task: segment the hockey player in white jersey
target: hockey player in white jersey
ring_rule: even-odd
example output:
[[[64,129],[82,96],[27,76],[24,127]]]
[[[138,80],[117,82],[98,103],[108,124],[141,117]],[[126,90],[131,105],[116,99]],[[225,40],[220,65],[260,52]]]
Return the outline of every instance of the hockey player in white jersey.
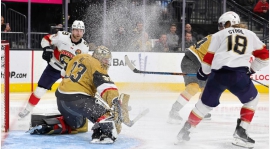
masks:
[[[208,78],[206,85],[201,98],[196,104],[183,127],[180,131],[177,137],[178,141],[187,141],[190,139],[189,135],[195,127],[199,124],[203,117],[215,107],[219,106],[219,99],[222,93],[227,89],[239,99],[243,105],[240,111],[240,117],[237,121],[236,129],[233,135],[234,139],[232,144],[247,148],[253,148],[255,143],[253,139],[248,136],[247,131],[248,127],[252,120],[259,100],[259,94],[249,76],[264,67],[268,66],[269,52],[264,43],[260,41],[256,34],[249,30],[240,27],[240,17],[234,12],[229,11],[223,14],[220,18],[222,23],[220,25],[226,29],[224,29],[212,35],[212,39],[207,53],[203,59],[202,66],[197,73],[197,78],[201,80],[205,80]],[[256,58],[250,63],[251,57]]]
[[[34,92],[31,95],[25,108],[19,114],[20,117],[23,118],[29,114],[38,103],[41,97],[45,94],[47,90],[50,90],[52,86],[57,80],[61,78],[61,74],[64,74],[67,63],[76,55],[83,53],[88,53],[89,50],[88,43],[82,38],[85,31],[84,21],[75,20],[72,25],[72,31],[71,33],[64,31],[59,31],[55,34],[47,35],[42,38],[41,44],[43,51],[42,57],[48,64],[41,76],[38,82],[38,85]]]

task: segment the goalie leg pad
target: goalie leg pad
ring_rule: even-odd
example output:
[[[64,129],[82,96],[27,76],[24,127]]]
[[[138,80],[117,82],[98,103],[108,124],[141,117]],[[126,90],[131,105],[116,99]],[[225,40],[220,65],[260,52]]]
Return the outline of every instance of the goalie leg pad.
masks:
[[[130,123],[129,112],[128,102],[129,102],[130,95],[126,94],[123,94],[123,93],[119,96],[119,100],[120,100],[122,104],[121,105],[122,110],[123,122],[126,123]]]
[[[47,123],[43,120],[46,119],[47,119],[59,117],[61,116],[61,114],[53,113],[49,114],[32,114],[31,117],[31,125],[29,126],[34,127],[38,125],[46,124]]]
[[[63,118],[63,116],[56,115],[44,116],[39,115],[35,115],[33,119],[33,116],[31,121],[34,119],[38,119],[38,121],[35,121],[36,126],[33,126],[33,123],[31,124],[32,126],[29,130],[30,133],[33,134],[58,134],[71,133],[71,128],[65,122]]]
[[[76,129],[72,129],[72,133],[81,133],[88,132],[88,121],[89,120],[85,119],[85,122],[82,127]]]

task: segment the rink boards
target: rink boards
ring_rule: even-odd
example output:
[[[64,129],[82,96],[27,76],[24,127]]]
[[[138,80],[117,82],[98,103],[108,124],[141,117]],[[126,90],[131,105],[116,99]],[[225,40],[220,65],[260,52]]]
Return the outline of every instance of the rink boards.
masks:
[[[171,91],[178,92],[184,89],[184,81],[182,76],[164,75],[140,74],[134,73],[127,67],[125,63],[124,56],[127,55],[136,68],[140,70],[147,71],[170,72],[182,72],[180,66],[181,61],[185,53],[164,53],[142,52],[113,52],[112,64],[109,70],[109,74],[113,80],[120,90],[137,90],[166,91]],[[35,88],[40,77],[44,69],[47,65],[47,62],[42,59],[42,51],[15,51],[11,50],[10,53],[10,92],[27,92],[31,91]],[[255,80],[268,85],[269,75],[269,68],[267,67],[258,72],[252,76]],[[259,92],[264,93],[268,93],[268,88],[265,87],[254,82]],[[52,91],[54,91],[60,83],[61,79],[60,79],[52,86]],[[1,73],[1,77],[4,75]]]

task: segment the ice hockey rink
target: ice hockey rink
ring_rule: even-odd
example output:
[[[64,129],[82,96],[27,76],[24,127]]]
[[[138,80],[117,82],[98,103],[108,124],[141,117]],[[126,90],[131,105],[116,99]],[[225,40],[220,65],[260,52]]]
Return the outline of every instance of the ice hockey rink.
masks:
[[[2,134],[2,149],[89,149],[241,149],[241,147],[233,146],[231,143],[233,139],[233,135],[236,125],[236,121],[239,116],[239,112],[242,105],[235,96],[227,92],[223,94],[220,101],[220,105],[211,112],[212,116],[212,120],[203,120],[197,127],[191,135],[191,141],[175,145],[176,137],[194,105],[197,101],[199,93],[182,109],[180,114],[184,120],[181,124],[167,124],[168,114],[172,105],[178,97],[179,93],[171,92],[135,92],[125,91],[124,93],[130,94],[130,100],[129,105],[133,108],[130,112],[130,118],[133,119],[138,113],[149,107],[149,113],[143,117],[131,127],[123,126],[122,131],[118,137],[117,141],[113,144],[90,144],[91,137],[92,133],[91,128],[93,124],[89,123],[89,132],[71,135],[31,135],[25,132],[29,129],[30,115],[24,119],[18,119],[17,115],[20,110],[27,101],[30,93],[14,93],[10,94],[10,131],[6,134]],[[255,146],[256,149],[269,149],[269,94],[261,94],[261,96],[253,121],[249,127],[248,134],[256,141]],[[53,113],[57,112],[56,100],[53,92],[48,92],[41,100],[34,110],[33,113]]]

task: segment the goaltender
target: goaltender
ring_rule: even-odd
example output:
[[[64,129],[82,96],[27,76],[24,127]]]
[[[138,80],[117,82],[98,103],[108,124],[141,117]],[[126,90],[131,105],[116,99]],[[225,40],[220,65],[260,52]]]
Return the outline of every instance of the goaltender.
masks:
[[[44,119],[45,123],[31,128],[29,132],[32,134],[56,134],[86,132],[88,129],[88,125],[87,121],[90,120],[94,125],[92,128],[93,132],[92,137],[92,143],[114,143],[121,130],[122,116],[121,117],[122,111],[120,98],[118,100],[119,93],[117,88],[110,78],[107,71],[110,65],[110,62],[112,57],[109,49],[104,46],[98,46],[93,53],[92,56],[88,54],[81,54],[74,57],[68,64],[64,78],[60,84],[55,94],[57,98],[58,109],[61,114],[60,116],[48,119]],[[102,99],[94,97],[96,92],[99,94]]]

